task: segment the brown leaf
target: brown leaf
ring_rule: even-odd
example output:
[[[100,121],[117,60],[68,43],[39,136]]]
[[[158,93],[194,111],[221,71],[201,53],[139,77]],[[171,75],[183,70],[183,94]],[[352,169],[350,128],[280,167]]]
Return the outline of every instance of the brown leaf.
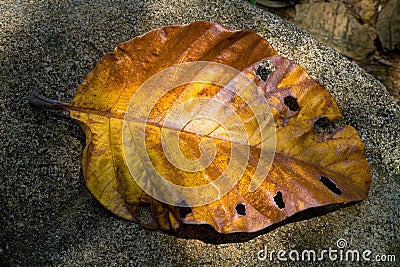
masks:
[[[87,144],[83,157],[84,176],[88,188],[98,201],[116,215],[129,220],[138,220],[138,207],[146,202],[152,204],[153,220],[144,226],[166,230],[178,228],[181,222],[192,224],[208,223],[221,233],[257,231],[305,209],[335,203],[345,203],[362,200],[367,196],[370,180],[369,166],[365,158],[363,145],[353,127],[336,125],[342,114],[329,92],[309,77],[301,67],[276,53],[268,42],[255,33],[246,30],[238,31],[228,29],[218,24],[207,22],[195,22],[188,25],[167,27],[158,29],[119,45],[114,52],[106,55],[82,83],[68,108],[72,117],[82,122],[87,138]],[[160,189],[152,179],[156,176],[149,168],[150,161],[160,175],[173,184],[190,187],[197,187],[215,183],[224,171],[234,168],[226,180],[228,184],[238,181],[230,191],[210,203],[202,205],[191,205],[213,191],[209,188],[196,195],[184,197],[165,186]],[[186,62],[217,62],[231,67],[238,73],[229,76],[225,70],[215,69],[209,78],[217,83],[204,83],[197,81],[172,88],[152,106],[151,102],[157,95],[157,89],[165,88],[176,80],[200,77],[207,65],[195,65],[181,74]],[[172,162],[162,144],[162,138],[166,141],[178,139],[178,149],[189,162],[198,162],[203,169],[199,170],[196,164],[184,165],[193,171],[179,169]],[[276,151],[270,171],[267,162],[262,183],[251,193],[249,187],[256,185],[253,180],[265,149],[275,148],[275,129],[276,133]],[[240,97],[226,89],[225,85],[239,85],[245,76],[259,86],[250,88],[246,93],[253,102],[247,104],[240,92]],[[206,118],[190,119],[182,129],[178,127],[181,119],[190,114],[215,114],[227,123],[229,130]],[[265,82],[256,75],[258,66],[264,59],[268,59],[275,69]],[[245,140],[239,135],[233,142],[227,133],[236,133],[240,127],[231,123],[234,117],[240,119],[249,138]],[[262,126],[257,119],[257,108],[271,110],[276,124],[268,125],[268,111]],[[249,149],[248,157],[232,166],[228,164],[234,155],[240,156],[243,148]],[[180,200],[176,205],[155,200],[165,198]],[[175,70],[174,75],[152,76],[166,70]],[[271,129],[268,135],[265,139],[260,131]],[[174,118],[168,121],[168,116],[180,108]],[[134,140],[144,137],[144,147]],[[210,162],[206,161],[214,152],[216,157]],[[154,83],[146,85],[149,79]],[[145,153],[149,159],[142,158]],[[266,102],[262,101],[264,94]]]

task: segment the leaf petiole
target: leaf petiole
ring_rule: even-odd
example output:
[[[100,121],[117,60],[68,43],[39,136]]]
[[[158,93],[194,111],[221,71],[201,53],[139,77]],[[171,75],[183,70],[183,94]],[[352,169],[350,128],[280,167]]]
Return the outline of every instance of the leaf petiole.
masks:
[[[40,94],[38,90],[33,90],[29,96],[28,99],[30,103],[31,104],[35,106],[47,109],[54,110],[69,110],[69,105],[66,103],[51,99],[44,96]]]

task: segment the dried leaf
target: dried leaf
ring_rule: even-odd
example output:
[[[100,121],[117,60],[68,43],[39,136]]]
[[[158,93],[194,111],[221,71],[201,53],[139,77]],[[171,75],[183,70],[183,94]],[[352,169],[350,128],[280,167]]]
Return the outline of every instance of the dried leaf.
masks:
[[[98,201],[116,215],[129,220],[138,221],[138,207],[144,203],[152,203],[153,220],[144,226],[167,230],[178,228],[181,222],[189,224],[209,224],[222,233],[257,231],[308,208],[335,203],[345,203],[362,200],[367,196],[370,180],[369,166],[366,160],[364,147],[354,128],[337,124],[342,115],[332,96],[318,83],[309,77],[301,67],[276,53],[268,42],[255,33],[246,30],[238,31],[228,29],[218,24],[207,22],[196,22],[188,25],[167,27],[158,29],[119,45],[114,52],[106,55],[80,86],[72,102],[67,107],[72,117],[82,122],[87,138],[87,145],[84,151],[83,160],[84,177],[88,188]],[[184,67],[186,62],[215,62],[229,66],[259,86],[248,91],[250,96],[256,96],[253,103],[246,103],[241,97],[233,96],[223,85],[238,84],[239,73],[231,76],[222,85],[196,82],[175,87],[160,97],[153,107],[150,103],[157,93],[151,88],[167,88],[167,84],[177,79],[184,79],[185,75],[178,75],[161,76],[146,87],[146,82],[156,74],[175,66]],[[154,187],[154,175],[147,166],[151,163],[171,183],[189,187],[202,186],[214,183],[225,169],[232,168],[228,163],[236,148],[232,148],[233,142],[240,148],[245,147],[249,148],[248,158],[237,162],[227,182],[239,182],[230,191],[210,203],[202,205],[192,204],[205,195],[182,198],[178,193],[169,191],[168,186],[161,189]],[[219,119],[236,117],[229,111],[238,115],[250,137],[247,141],[239,137],[233,141],[227,137],[227,132],[235,133],[236,125],[225,131],[207,119],[190,119],[184,127],[179,127],[181,118],[193,113],[206,115],[220,112]],[[178,138],[179,151],[192,162],[198,159],[199,165],[185,165],[193,171],[176,168],[171,162],[162,143],[163,136],[166,141]],[[276,152],[271,167],[266,162],[262,184],[252,181],[262,157],[265,143],[269,144],[268,149],[275,148],[276,135]],[[257,74],[262,72],[258,67],[266,58],[275,69],[264,82]],[[269,129],[267,112],[270,108],[275,122],[267,138],[262,137],[261,128]],[[267,110],[263,127],[256,118],[253,107]],[[202,74],[203,67],[198,69],[194,67],[183,73],[197,77]],[[156,200],[154,196],[158,198],[169,197],[181,201],[175,205]],[[222,80],[227,76],[217,71],[209,79]],[[136,140],[142,135],[144,139],[144,150]],[[203,99],[219,100],[205,105]],[[211,163],[206,158],[216,154]],[[148,155],[147,161],[143,159],[142,154]],[[267,102],[262,102],[263,94]],[[239,170],[243,166],[243,176]]]

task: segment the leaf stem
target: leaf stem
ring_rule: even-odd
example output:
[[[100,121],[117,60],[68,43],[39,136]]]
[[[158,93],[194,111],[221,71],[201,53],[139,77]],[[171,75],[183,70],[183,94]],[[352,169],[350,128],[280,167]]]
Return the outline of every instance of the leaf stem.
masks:
[[[29,96],[28,99],[31,104],[38,107],[53,110],[69,110],[69,105],[66,103],[51,99],[44,96],[40,94],[38,90],[33,90]]]

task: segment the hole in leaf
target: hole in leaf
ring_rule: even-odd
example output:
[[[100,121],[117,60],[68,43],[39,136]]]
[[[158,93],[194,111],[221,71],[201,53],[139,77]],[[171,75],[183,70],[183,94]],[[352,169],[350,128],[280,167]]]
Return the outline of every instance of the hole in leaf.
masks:
[[[336,118],[335,118],[332,123],[335,129],[342,128],[344,126],[344,122],[342,118],[340,117]]]
[[[186,214],[192,213],[192,208],[190,207],[189,206],[185,200],[181,200],[178,205],[179,205],[178,210],[180,217],[180,218],[184,218],[188,215]]]
[[[265,82],[268,78],[268,77],[271,73],[275,71],[275,67],[267,58],[260,63],[258,68],[257,69],[256,74]]]
[[[289,96],[284,97],[284,103],[289,109],[290,110],[294,112],[297,112],[299,110],[299,106],[296,98],[294,97],[289,95]]]
[[[341,127],[343,127],[343,122],[342,118],[337,118],[332,121],[331,121],[326,117],[319,117],[314,123],[313,128],[314,132],[318,134],[322,134],[326,133],[331,134],[337,129]]]
[[[246,214],[246,206],[244,204],[240,203],[238,204],[237,204],[235,208],[237,213],[240,215],[245,216]]]
[[[320,179],[321,182],[330,190],[334,193],[338,195],[340,195],[342,194],[342,190],[338,188],[334,182],[327,177],[325,176],[321,176]]]
[[[274,197],[275,198],[273,198],[275,202],[278,207],[278,208],[282,209],[285,208],[285,204],[283,200],[283,196],[281,192],[279,190]]]
[[[151,204],[149,203],[141,203],[138,208],[137,212],[137,216],[138,215],[136,219],[138,223],[143,224],[147,224],[151,222],[152,220],[152,215]]]
[[[321,117],[316,120],[318,121],[315,121],[314,126],[314,130],[318,129],[327,130],[330,125],[331,124],[329,119],[326,117]]]

